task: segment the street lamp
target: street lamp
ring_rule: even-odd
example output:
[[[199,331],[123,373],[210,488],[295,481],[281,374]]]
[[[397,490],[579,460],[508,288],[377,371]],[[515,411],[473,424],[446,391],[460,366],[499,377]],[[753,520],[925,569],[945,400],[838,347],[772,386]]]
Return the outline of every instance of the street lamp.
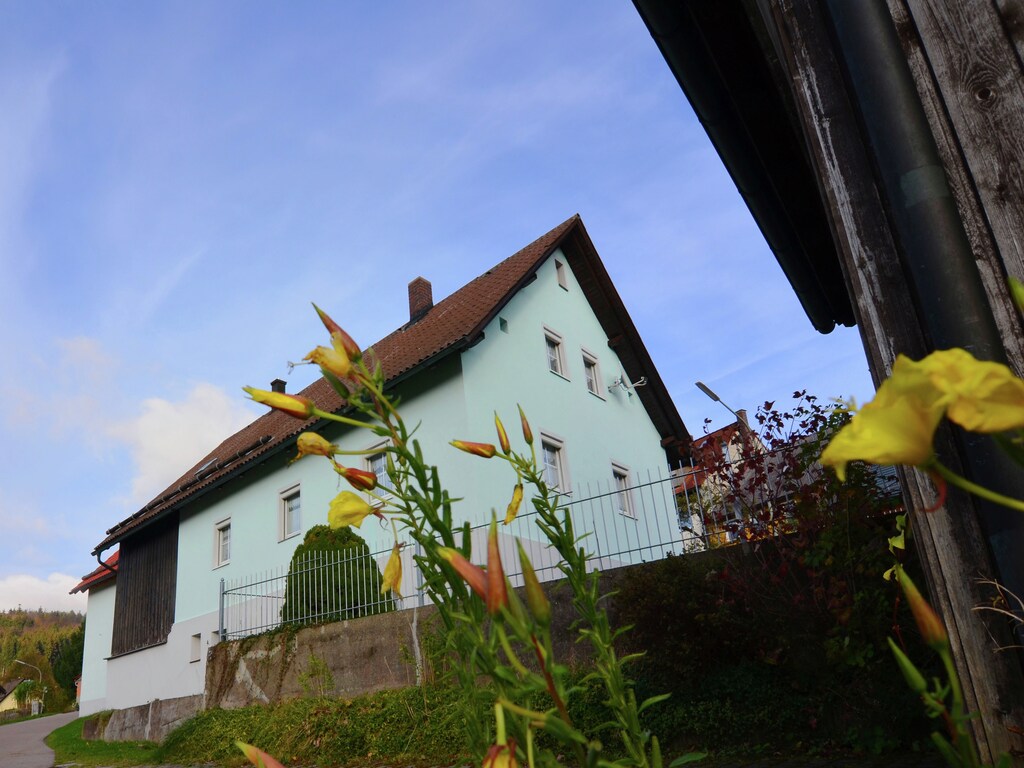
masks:
[[[747,422],[745,413],[741,415],[723,402],[719,396],[701,381],[697,381],[694,385],[712,400],[719,403],[734,415],[739,423],[745,427],[749,428]]]
[[[18,659],[14,659],[15,663],[35,669],[39,675],[39,682],[41,688],[42,686],[42,676],[41,669],[33,665]]]
[[[15,663],[28,667],[30,667],[36,670],[39,676],[39,686],[41,693],[41,697],[46,695],[46,690],[42,684],[42,670],[34,665],[15,658]],[[41,714],[43,709],[42,700],[38,700],[39,706],[37,712],[35,707],[36,701],[33,701],[33,709],[32,714],[35,715]]]

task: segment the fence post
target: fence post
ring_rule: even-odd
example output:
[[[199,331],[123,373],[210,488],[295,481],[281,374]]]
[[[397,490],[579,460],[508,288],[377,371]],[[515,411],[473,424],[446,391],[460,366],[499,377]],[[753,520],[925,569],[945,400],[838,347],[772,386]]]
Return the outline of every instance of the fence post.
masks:
[[[218,623],[219,625],[218,632],[221,641],[226,640],[225,611],[225,580],[222,576],[220,580],[219,589],[219,612]]]

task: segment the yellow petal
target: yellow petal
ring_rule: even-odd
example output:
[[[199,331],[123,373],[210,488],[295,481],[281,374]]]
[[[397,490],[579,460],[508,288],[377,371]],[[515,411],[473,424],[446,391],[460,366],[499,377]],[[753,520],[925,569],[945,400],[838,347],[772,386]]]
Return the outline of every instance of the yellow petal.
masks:
[[[328,518],[331,528],[335,528],[350,526],[360,527],[364,519],[375,511],[362,497],[350,491],[342,491],[330,504]]]
[[[402,578],[402,565],[399,544],[396,542],[385,568],[383,576],[383,582],[381,590],[381,594],[386,594],[389,590],[394,592],[396,596],[401,597],[400,590]]]

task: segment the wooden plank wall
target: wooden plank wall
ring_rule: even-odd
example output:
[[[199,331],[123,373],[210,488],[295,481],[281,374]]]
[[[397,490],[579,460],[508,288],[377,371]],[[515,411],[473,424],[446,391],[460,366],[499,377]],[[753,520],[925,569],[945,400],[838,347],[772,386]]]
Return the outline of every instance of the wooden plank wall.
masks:
[[[165,642],[174,620],[175,605],[178,537],[178,515],[174,514],[165,520],[152,524],[121,542],[118,569],[111,651],[114,656]]]
[[[919,357],[928,351],[910,286],[906,282],[886,213],[884,199],[877,186],[869,150],[864,143],[833,48],[833,42],[819,4],[813,0],[754,0],[791,87],[801,128],[831,219],[831,224],[875,383],[887,376],[898,353]],[[975,729],[984,759],[1024,748],[1024,714],[1019,707],[1024,678],[1016,656],[993,652],[993,636],[1011,640],[1004,626],[981,620],[973,609],[989,597],[977,583],[978,577],[995,573],[972,501],[958,494],[933,513],[914,513],[914,532],[933,598],[949,629],[968,707],[981,713],[981,721]],[[1006,237],[1013,251],[1013,228],[1024,237],[1024,227],[1011,222],[988,228],[984,215],[984,197],[972,187],[974,171],[959,162],[955,127],[949,127],[939,144],[960,207],[1010,356],[1021,366],[1019,318],[1009,305],[998,237]],[[900,473],[911,510],[924,510],[935,505],[935,490],[930,480],[920,471]],[[937,447],[944,456],[956,457],[951,435],[940,430]],[[915,36],[897,7],[893,12],[904,45]],[[993,215],[1021,216],[1019,195],[1016,206],[999,206]],[[944,109],[934,98],[926,108],[932,120],[939,120]],[[1017,255],[1005,269],[1022,278]],[[1009,189],[1009,182],[990,185],[987,194]],[[924,72],[918,63],[914,75],[920,79]],[[900,6],[900,0],[889,0],[891,6]]]

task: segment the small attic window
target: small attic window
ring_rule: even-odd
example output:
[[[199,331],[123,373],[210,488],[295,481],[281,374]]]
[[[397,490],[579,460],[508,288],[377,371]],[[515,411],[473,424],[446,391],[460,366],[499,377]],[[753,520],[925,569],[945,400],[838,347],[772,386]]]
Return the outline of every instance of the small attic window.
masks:
[[[565,290],[568,290],[568,286],[565,265],[560,261],[556,259],[554,262],[555,266],[556,276],[559,286]]]
[[[500,331],[504,333],[508,333],[508,323],[506,319],[502,317],[499,317],[499,327]]]

